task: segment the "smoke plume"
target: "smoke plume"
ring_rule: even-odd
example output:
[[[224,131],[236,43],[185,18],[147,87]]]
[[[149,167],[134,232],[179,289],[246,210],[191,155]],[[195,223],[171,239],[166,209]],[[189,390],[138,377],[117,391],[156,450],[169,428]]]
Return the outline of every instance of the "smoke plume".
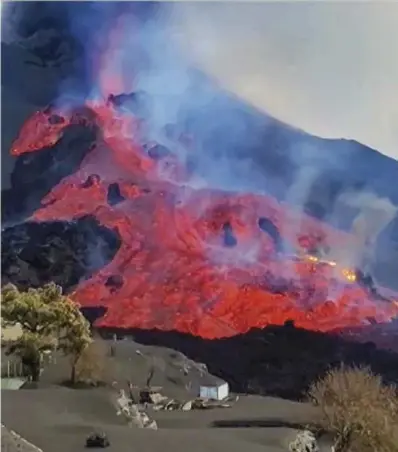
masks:
[[[254,105],[286,122],[318,136],[340,138],[351,138],[373,147],[398,160],[398,17],[398,2],[332,2],[234,2],[211,4],[179,2],[174,7],[174,20],[179,31],[182,43],[191,59],[219,80],[223,85]]]
[[[336,249],[332,250],[332,258],[340,262],[348,267],[355,267],[360,268],[364,271],[371,271],[370,266],[375,256],[376,251],[375,247],[380,233],[386,228],[397,214],[398,208],[387,199],[379,197],[372,193],[365,192],[359,193],[345,193],[340,196],[337,205],[344,209],[351,208],[356,212],[351,228],[351,240],[349,244],[342,249]]]

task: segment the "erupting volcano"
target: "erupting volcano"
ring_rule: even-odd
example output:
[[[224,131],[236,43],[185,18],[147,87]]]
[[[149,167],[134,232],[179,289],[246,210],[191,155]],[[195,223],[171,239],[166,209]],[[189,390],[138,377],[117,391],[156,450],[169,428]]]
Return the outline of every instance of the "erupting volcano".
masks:
[[[122,110],[111,95],[105,100],[88,101],[84,109],[64,111],[50,107],[27,120],[10,151],[15,156],[44,152],[41,148],[55,146],[68,128],[76,124],[98,129],[96,141],[82,161],[79,170],[62,180],[42,199],[40,208],[31,216],[30,221],[45,222],[56,220],[70,221],[89,215],[95,216],[102,225],[116,232],[121,237],[121,245],[112,261],[88,279],[80,282],[71,295],[82,307],[102,306],[107,309],[106,315],[97,321],[97,326],[128,328],[154,328],[187,332],[209,338],[232,335],[269,324],[282,324],[289,319],[304,328],[326,331],[360,325],[372,319],[377,322],[387,321],[397,315],[398,307],[394,303],[379,299],[355,278],[355,271],[341,268],[338,263],[320,259],[314,253],[322,247],[344,246],[350,239],[350,235],[303,214],[295,212],[269,196],[246,193],[233,193],[193,187],[190,183],[189,169],[180,163],[172,150],[154,143],[141,144],[142,119],[127,109]],[[193,140],[178,136],[179,145],[190,146],[190,152],[195,152]],[[293,233],[288,224],[300,221],[300,234]]]
[[[118,244],[101,264],[92,265],[93,273],[83,275],[71,292],[71,297],[85,308],[102,306],[107,313],[95,323],[100,327],[176,330],[208,338],[231,336],[251,329],[293,320],[297,326],[320,331],[329,331],[371,323],[386,322],[398,315],[398,304],[380,295],[371,278],[360,268],[347,268],[335,258],[331,250],[349,247],[352,236],[281,202],[271,195],[211,188],[195,170],[195,162],[206,144],[203,139],[200,147],[194,130],[187,132],[172,120],[162,125],[161,134],[168,139],[162,142],[151,135],[149,116],[156,92],[147,93],[140,85],[133,93],[124,82],[123,64],[116,64],[109,52],[102,49],[96,96],[86,96],[79,106],[67,107],[61,101],[27,118],[9,152],[16,157],[16,169],[11,177],[11,185],[19,187],[20,201],[12,194],[4,209],[16,221],[26,220],[37,223],[58,221],[69,222],[95,217],[96,222],[119,237]],[[131,65],[141,58],[144,71],[149,60],[141,55],[139,47],[144,40],[126,18],[126,25],[119,21],[107,40],[111,52],[125,39],[129,52],[139,55]],[[212,119],[222,115],[213,104],[199,101],[195,104],[201,112],[215,108]],[[281,151],[269,165],[271,170],[286,165]],[[137,45],[121,35],[123,27],[129,31],[134,30]],[[271,130],[278,148],[286,148],[286,140]],[[164,84],[173,79],[175,73],[166,65]],[[290,166],[286,172],[289,178],[292,172]],[[244,128],[237,119],[237,127]]]

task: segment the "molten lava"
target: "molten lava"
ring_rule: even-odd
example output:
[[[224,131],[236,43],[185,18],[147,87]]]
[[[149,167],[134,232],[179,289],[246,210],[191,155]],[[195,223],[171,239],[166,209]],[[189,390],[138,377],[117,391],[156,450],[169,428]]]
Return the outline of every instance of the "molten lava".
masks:
[[[338,263],[323,261],[311,254],[311,250],[322,244],[342,246],[350,240],[350,236],[312,218],[294,212],[271,197],[243,193],[237,194],[189,187],[189,175],[174,155],[159,149],[151,155],[139,142],[141,120],[119,110],[108,101],[88,104],[93,115],[88,118],[72,112],[66,115],[48,109],[32,116],[23,127],[11,150],[12,154],[18,156],[27,152],[39,152],[42,147],[56,144],[69,124],[95,121],[102,133],[76,173],[62,180],[42,201],[42,207],[35,212],[32,219],[39,222],[54,220],[72,220],[91,213],[105,226],[118,232],[123,243],[112,262],[96,273],[91,279],[81,282],[71,296],[84,307],[103,305],[108,309],[106,315],[97,322],[97,326],[173,329],[210,338],[231,335],[269,324],[281,324],[291,318],[297,326],[325,331],[360,325],[369,317],[378,322],[388,321],[398,313],[396,304],[376,301],[355,281],[355,272],[339,268]],[[300,234],[293,233],[289,224],[300,224]],[[286,243],[294,253],[281,252]]]

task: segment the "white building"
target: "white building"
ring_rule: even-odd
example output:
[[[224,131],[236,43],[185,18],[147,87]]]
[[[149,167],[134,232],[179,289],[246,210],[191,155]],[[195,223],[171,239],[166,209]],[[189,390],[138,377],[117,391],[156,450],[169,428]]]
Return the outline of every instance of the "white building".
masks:
[[[203,399],[217,400],[219,401],[223,400],[227,398],[229,394],[229,387],[228,383],[220,379],[215,378],[208,381],[202,382],[199,388],[199,397]]]

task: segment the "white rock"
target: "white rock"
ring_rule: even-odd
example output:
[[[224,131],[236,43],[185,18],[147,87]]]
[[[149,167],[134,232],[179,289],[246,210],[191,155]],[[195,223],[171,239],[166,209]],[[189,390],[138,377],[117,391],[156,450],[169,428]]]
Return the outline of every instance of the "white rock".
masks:
[[[305,430],[299,432],[294,440],[289,444],[289,448],[290,452],[319,452],[319,448],[315,437],[313,433],[309,430]]]

